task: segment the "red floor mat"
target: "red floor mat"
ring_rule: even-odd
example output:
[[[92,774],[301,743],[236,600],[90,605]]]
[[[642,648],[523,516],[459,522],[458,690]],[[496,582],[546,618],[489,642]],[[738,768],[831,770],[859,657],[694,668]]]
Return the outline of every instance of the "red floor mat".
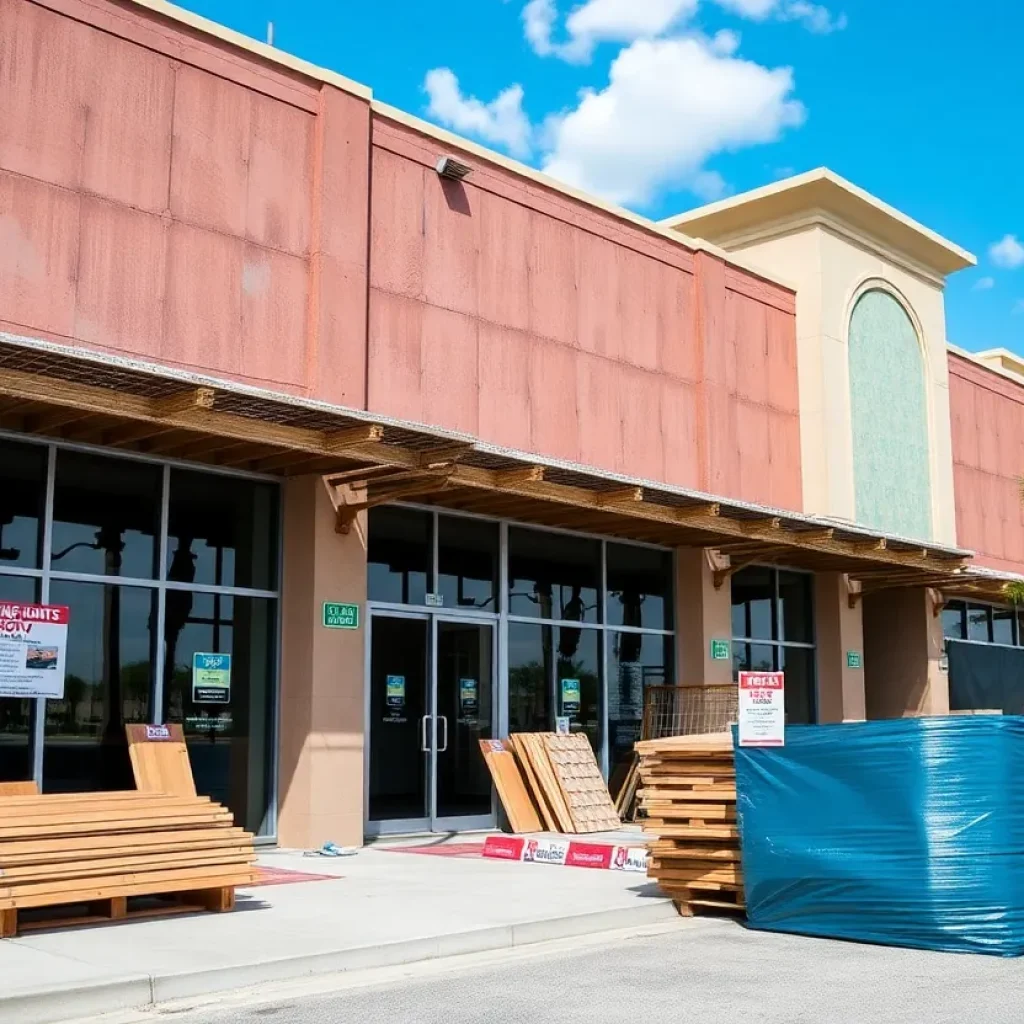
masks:
[[[316,874],[276,868],[257,867],[258,880],[251,885],[255,886],[264,886],[305,882],[333,880],[342,877],[335,875]]]
[[[475,842],[451,843],[416,846],[404,846],[382,847],[388,852],[404,853],[446,857],[456,857],[465,858],[482,856],[483,843]]]

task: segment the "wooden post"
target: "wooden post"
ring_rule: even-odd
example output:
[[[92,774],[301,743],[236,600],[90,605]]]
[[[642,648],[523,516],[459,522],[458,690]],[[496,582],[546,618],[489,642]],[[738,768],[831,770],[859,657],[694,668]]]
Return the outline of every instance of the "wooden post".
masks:
[[[18,913],[17,909],[12,908],[8,909],[0,910],[0,938],[12,938],[17,935],[18,927]]]

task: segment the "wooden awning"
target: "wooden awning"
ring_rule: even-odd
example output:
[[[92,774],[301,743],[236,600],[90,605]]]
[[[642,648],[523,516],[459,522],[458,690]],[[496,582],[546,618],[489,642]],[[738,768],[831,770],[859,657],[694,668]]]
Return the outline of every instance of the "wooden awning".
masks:
[[[206,376],[0,333],[0,428],[277,475],[321,474],[338,510],[338,526],[343,532],[358,512],[385,502],[410,499],[453,509],[667,545],[711,548],[720,553],[716,581],[720,586],[737,569],[756,562],[849,573],[866,592],[887,585],[943,586],[963,577],[971,552],[867,529],[849,523],[770,508],[501,448],[469,436]]]

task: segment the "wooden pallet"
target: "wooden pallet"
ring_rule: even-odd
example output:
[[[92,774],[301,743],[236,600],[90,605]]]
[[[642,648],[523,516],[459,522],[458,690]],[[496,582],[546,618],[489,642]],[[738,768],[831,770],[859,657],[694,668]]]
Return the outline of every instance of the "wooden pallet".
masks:
[[[743,912],[743,882],[737,821],[735,779],[731,735],[707,737],[679,737],[639,743],[641,784],[640,805],[647,815],[641,824],[650,836],[648,873],[684,915],[708,912]]]
[[[232,885],[139,897],[117,896],[76,903],[57,904],[39,908],[10,908],[0,911],[0,938],[11,938],[30,932],[119,922],[188,913],[232,911],[235,906],[235,890]]]

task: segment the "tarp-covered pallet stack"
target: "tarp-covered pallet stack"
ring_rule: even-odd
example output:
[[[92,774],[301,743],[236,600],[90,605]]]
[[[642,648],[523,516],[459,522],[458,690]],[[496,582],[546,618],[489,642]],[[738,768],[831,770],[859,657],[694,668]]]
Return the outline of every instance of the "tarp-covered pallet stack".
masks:
[[[744,907],[739,835],[736,820],[736,792],[732,737],[725,735],[675,737],[641,742],[636,747],[640,755],[641,807],[647,815],[642,821],[644,831],[651,836],[648,874],[675,903],[682,914],[689,915],[702,908],[743,911]]]

